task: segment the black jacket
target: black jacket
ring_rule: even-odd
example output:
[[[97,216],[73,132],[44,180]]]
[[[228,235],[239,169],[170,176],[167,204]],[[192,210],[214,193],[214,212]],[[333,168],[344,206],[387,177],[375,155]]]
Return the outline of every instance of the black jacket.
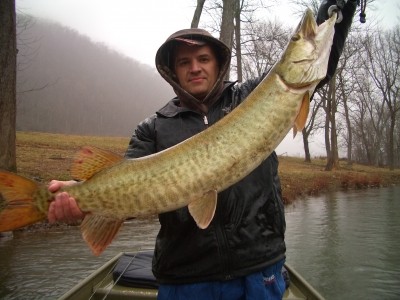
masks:
[[[284,239],[286,225],[282,200],[280,181],[278,175],[278,160],[274,151],[261,165],[243,179],[219,194],[215,217],[208,228],[203,230],[198,228],[188,211],[187,207],[159,215],[161,228],[157,237],[153,262],[153,272],[159,282],[176,284],[212,280],[224,280],[249,274],[271,265],[284,258],[286,249]],[[168,148],[200,132],[220,119],[238,105],[254,89],[261,79],[252,80],[238,86],[231,82],[223,84],[222,80],[228,69],[230,58],[229,48],[202,29],[190,29],[180,31],[170,36],[159,49],[156,56],[156,67],[160,74],[173,88],[178,97],[172,100],[155,114],[141,123],[137,128],[130,142],[126,156],[132,158],[148,155]],[[182,89],[177,81],[173,71],[173,56],[176,37],[188,39],[201,39],[212,45],[219,60],[220,73],[217,81],[210,93],[202,100],[197,99]],[[343,14],[346,18],[344,24],[335,26],[336,31],[326,81],[333,75],[356,7],[355,0],[350,0],[345,8],[347,12]],[[318,13],[318,21],[322,22],[326,17],[326,9],[334,0],[324,0],[322,7]],[[202,109],[205,104],[209,107],[206,114]]]
[[[274,152],[256,169],[244,179],[218,195],[218,202],[215,216],[209,227],[205,230],[199,229],[189,213],[187,207],[159,215],[161,228],[157,237],[153,265],[153,271],[160,283],[181,283],[211,280],[224,280],[254,272],[270,265],[285,257],[284,233],[285,229],[284,209],[281,197],[281,189],[278,174],[278,160]],[[176,97],[155,114],[140,124],[132,138],[127,153],[127,157],[139,157],[163,150],[178,143],[203,130],[220,119],[242,101],[259,81],[250,81],[239,86],[231,82],[226,83],[220,98],[210,109],[206,116],[192,110],[177,106],[179,101]],[[207,117],[208,125],[204,123]]]

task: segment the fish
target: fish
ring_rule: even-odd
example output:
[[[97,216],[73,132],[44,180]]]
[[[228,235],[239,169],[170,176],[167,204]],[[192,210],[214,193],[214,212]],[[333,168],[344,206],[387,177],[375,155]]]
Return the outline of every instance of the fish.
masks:
[[[84,147],[78,151],[72,162],[71,173],[72,177],[82,180],[78,184],[60,189],[75,198],[81,210],[86,213],[80,225],[83,238],[95,255],[100,255],[112,241],[126,219],[155,215],[186,207],[199,228],[204,229],[213,221],[217,203],[217,194],[239,181],[250,173],[268,157],[293,127],[294,133],[302,130],[307,120],[310,98],[318,83],[325,77],[334,33],[335,14],[319,26],[316,24],[313,13],[308,9],[292,35],[281,57],[266,76],[246,99],[226,116],[203,131],[166,150],[140,158],[127,159],[105,150],[89,146]],[[11,231],[46,219],[50,203],[56,195],[48,191],[47,187],[29,179],[10,172],[0,171],[0,232]]]

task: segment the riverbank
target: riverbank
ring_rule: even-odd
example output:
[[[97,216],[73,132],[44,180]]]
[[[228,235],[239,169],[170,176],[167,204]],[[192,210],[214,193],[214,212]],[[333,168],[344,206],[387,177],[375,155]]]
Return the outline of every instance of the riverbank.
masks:
[[[340,170],[330,171],[325,171],[326,159],[322,158],[314,158],[311,163],[305,163],[303,158],[280,156],[279,172],[281,180],[282,192],[285,204],[291,203],[297,199],[330,191],[353,189],[376,188],[393,185],[400,185],[400,168],[392,171],[387,169],[356,164],[348,165],[346,161],[340,161]],[[18,173],[46,184],[50,179],[70,180],[69,171],[74,154],[81,146],[91,145],[123,155],[129,141],[129,137],[106,137],[84,136],[28,132],[17,132],[17,161]]]
[[[285,204],[291,203],[297,199],[309,196],[315,196],[330,191],[354,190],[358,189],[375,188],[385,187],[395,185],[400,185],[400,169],[396,169],[392,171],[386,168],[382,168],[362,165],[354,163],[350,165],[344,160],[340,162],[340,168],[333,171],[325,171],[326,162],[325,158],[314,158],[311,163],[305,163],[303,158],[285,157],[279,157],[280,164],[279,171],[281,179],[282,191]]]

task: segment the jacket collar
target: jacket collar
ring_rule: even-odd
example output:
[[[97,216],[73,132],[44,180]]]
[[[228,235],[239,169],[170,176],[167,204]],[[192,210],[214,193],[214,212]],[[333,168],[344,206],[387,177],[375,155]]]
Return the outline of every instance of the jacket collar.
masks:
[[[171,100],[163,107],[156,112],[157,114],[162,116],[164,117],[171,118],[176,116],[181,113],[186,112],[194,112],[200,114],[200,112],[196,110],[186,107],[180,106],[180,101],[178,97],[176,97]],[[226,81],[223,88],[219,98],[214,104],[214,105],[219,102],[220,102],[222,98],[221,96],[237,82],[235,81]]]

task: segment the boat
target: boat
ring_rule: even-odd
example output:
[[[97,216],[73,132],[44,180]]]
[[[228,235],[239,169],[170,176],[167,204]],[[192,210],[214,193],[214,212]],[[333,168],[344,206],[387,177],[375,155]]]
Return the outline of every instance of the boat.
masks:
[[[86,300],[90,299],[95,300],[99,299],[118,300],[128,299],[139,300],[144,300],[157,299],[157,283],[151,272],[151,265],[152,251],[141,251],[137,252],[122,252],[111,259],[59,298],[59,300]],[[303,277],[286,263],[284,274],[287,286],[283,299],[288,300],[299,300],[303,299],[314,300],[322,300],[324,299]]]

